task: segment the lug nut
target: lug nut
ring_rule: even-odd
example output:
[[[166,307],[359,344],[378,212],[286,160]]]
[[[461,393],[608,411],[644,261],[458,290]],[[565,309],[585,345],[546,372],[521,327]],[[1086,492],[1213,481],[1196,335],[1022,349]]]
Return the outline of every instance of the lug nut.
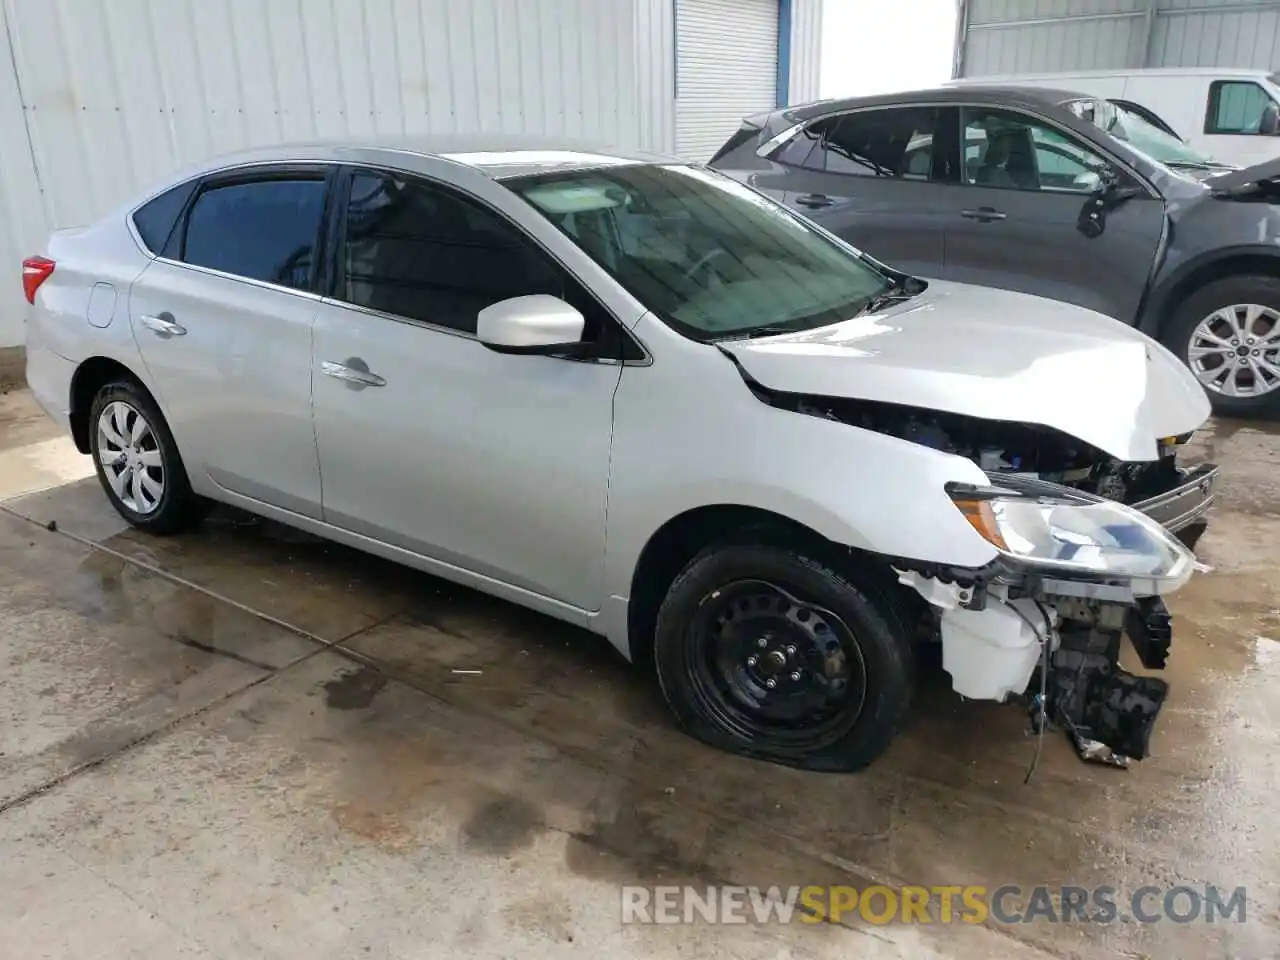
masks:
[[[766,688],[772,689],[776,687],[776,681],[773,677],[766,680]]]
[[[793,656],[797,653],[797,649],[795,645],[788,645],[786,648],[786,652],[788,656]]]
[[[757,646],[760,648],[765,648],[767,645],[767,639],[764,637],[760,637],[757,642]]]
[[[749,667],[755,667],[759,659],[754,655],[752,655],[747,658],[746,662]]]
[[[793,671],[790,676],[791,681],[798,681],[801,679],[801,675],[800,671]]]
[[[1238,346],[1239,344],[1239,340],[1237,339],[1233,339],[1230,343],[1234,346]]]

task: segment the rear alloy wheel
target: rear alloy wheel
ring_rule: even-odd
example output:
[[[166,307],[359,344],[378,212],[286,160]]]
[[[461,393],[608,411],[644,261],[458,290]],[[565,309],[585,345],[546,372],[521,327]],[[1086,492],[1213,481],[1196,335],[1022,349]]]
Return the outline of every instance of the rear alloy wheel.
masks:
[[[1280,281],[1267,277],[1230,277],[1210,284],[1189,297],[1171,320],[1167,342],[1182,357],[1207,392],[1216,413],[1247,416],[1280,410]]]
[[[94,398],[89,423],[91,453],[100,482],[111,504],[122,517],[133,526],[161,534],[174,533],[189,528],[203,516],[205,504],[191,490],[181,458],[166,422],[154,401],[140,385],[128,380],[119,380],[103,386]]]
[[[659,613],[654,655],[661,688],[681,727],[698,739],[728,751],[789,766],[826,771],[853,771],[865,766],[886,748],[909,704],[912,686],[911,651],[893,608],[870,588],[796,550],[762,545],[725,545],[702,553],[674,582]]]

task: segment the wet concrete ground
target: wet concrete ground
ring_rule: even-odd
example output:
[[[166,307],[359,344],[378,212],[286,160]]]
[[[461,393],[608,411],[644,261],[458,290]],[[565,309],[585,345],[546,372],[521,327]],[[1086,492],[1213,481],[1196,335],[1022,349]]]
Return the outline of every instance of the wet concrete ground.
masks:
[[[1280,857],[1275,799],[1280,782],[1280,564],[1280,436],[1244,424],[1218,424],[1197,446],[1226,467],[1223,496],[1200,554],[1213,568],[1174,597],[1175,647],[1166,676],[1174,687],[1149,759],[1125,772],[1082,766],[1059,736],[1048,737],[1035,779],[1022,783],[1034,746],[1016,709],[957,701],[943,673],[927,673],[909,728],[873,768],[855,777],[814,776],[717,754],[673,732],[654,685],[591,636],[463,589],[242,515],[218,514],[199,533],[163,540],[126,530],[77,456],[19,392],[0,403],[0,612],[0,957],[268,958],[634,956],[657,957],[1275,957],[1280,955]],[[1141,886],[1247,888],[1246,922],[888,926],[847,924],[621,926],[621,884],[744,884],[1113,885],[1121,906]]]

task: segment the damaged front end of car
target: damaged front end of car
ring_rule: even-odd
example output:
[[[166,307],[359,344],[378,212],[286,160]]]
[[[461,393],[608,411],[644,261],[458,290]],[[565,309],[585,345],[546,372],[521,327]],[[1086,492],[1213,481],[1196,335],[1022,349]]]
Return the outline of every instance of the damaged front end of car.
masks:
[[[897,578],[927,601],[923,632],[941,643],[943,665],[962,697],[1025,703],[1036,731],[1049,726],[1065,730],[1083,760],[1123,767],[1148,755],[1152,731],[1169,690],[1166,680],[1134,674],[1120,666],[1121,641],[1126,633],[1144,669],[1163,669],[1172,639],[1171,618],[1162,598],[1183,586],[1199,566],[1193,553],[1214,500],[1219,467],[1208,463],[1188,469],[1177,462],[1191,434],[1158,439],[1155,460],[1125,463],[1057,430],[1039,425],[989,420],[870,401],[774,395],[769,400],[800,412],[834,419],[971,459],[988,475],[988,485],[950,485],[948,495],[976,532],[998,550],[997,560],[978,570],[903,558],[889,559]]]

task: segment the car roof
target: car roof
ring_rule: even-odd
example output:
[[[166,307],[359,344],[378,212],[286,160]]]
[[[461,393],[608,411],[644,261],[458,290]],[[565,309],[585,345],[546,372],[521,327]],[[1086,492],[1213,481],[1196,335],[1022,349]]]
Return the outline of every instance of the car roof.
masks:
[[[171,182],[177,182],[198,175],[253,164],[301,162],[342,162],[356,164],[382,164],[395,168],[413,169],[415,158],[438,158],[472,168],[496,180],[514,176],[632,164],[678,163],[683,161],[666,155],[602,147],[569,139],[508,136],[438,136],[428,137],[372,136],[276,144],[217,156],[178,174]]]
[[[968,84],[886,93],[865,97],[820,100],[786,108],[781,112],[800,121],[832,113],[868,107],[947,103],[987,103],[1017,107],[1040,108],[1055,106],[1065,101],[1093,96],[1083,92],[1009,83],[996,85]]]

